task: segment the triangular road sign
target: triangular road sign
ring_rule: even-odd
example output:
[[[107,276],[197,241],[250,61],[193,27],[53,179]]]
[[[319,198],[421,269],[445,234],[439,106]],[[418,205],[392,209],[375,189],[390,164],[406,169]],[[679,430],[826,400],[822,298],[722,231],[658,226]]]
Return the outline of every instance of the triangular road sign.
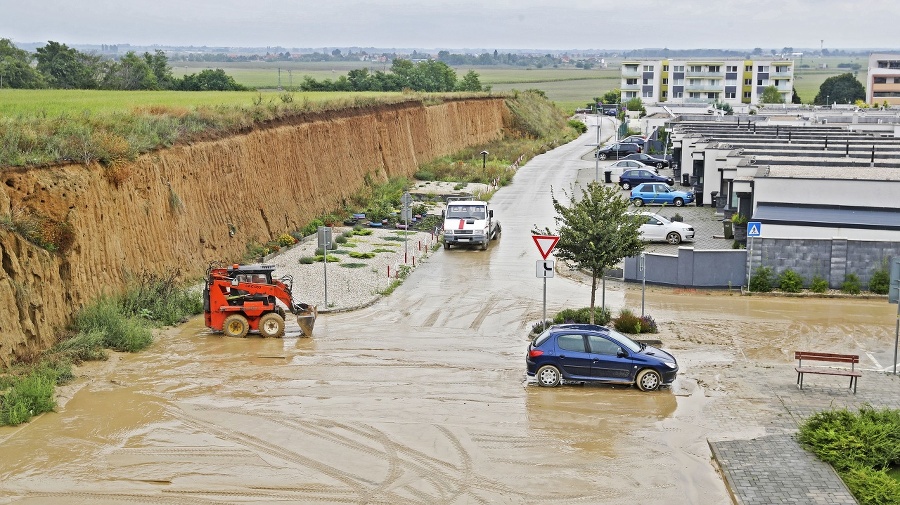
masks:
[[[558,236],[532,235],[532,237],[543,259],[546,260],[558,242],[560,237]]]

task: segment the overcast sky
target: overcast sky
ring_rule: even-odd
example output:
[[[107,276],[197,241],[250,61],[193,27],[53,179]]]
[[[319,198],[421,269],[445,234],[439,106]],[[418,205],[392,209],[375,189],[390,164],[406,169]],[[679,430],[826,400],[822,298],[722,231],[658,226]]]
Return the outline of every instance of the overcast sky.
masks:
[[[105,44],[285,47],[290,48],[330,48],[353,47],[448,49],[540,49],[717,48],[732,49],[793,47],[798,48],[900,48],[897,24],[900,19],[900,0],[631,0],[625,1],[581,0],[88,0],[0,0],[0,38],[10,38],[15,43],[56,41],[70,45]]]

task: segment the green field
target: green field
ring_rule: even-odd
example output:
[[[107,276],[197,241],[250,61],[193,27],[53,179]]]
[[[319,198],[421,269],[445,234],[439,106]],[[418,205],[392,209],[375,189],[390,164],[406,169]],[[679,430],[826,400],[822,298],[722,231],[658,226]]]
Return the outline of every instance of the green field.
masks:
[[[252,106],[261,98],[264,103],[282,103],[281,96],[283,92],[274,91],[218,92],[148,91],[50,90],[25,90],[4,88],[0,90],[0,117],[42,115],[53,117],[64,115],[81,114],[85,112],[96,113],[126,112],[138,109],[154,107],[176,108],[188,108],[196,106]],[[295,92],[291,94],[295,102],[307,101],[315,103],[346,100],[349,94],[338,92]],[[366,93],[354,93],[352,98],[369,97],[400,98],[402,93]]]
[[[317,80],[336,79],[353,69],[367,68],[371,71],[389,71],[390,65],[386,63],[352,61],[348,62],[253,62],[227,63],[205,62],[173,62],[173,74],[178,77],[208,69],[221,68],[239,83],[260,90],[249,92],[96,91],[88,90],[22,90],[0,89],[0,116],[39,114],[54,116],[90,111],[97,113],[132,110],[152,106],[181,107],[226,105],[235,106],[251,106],[262,97],[263,102],[280,103],[281,92],[276,90],[280,84],[283,88],[298,87],[306,75]],[[566,111],[572,112],[619,85],[621,60],[610,59],[606,69],[538,68],[503,66],[468,66],[455,68],[459,78],[471,69],[479,74],[481,82],[496,92],[515,90],[539,89]],[[811,103],[825,79],[852,70],[836,68],[840,63],[855,63],[865,67],[866,59],[862,57],[807,58],[795,60],[795,87],[803,103]],[[347,93],[292,92],[294,101],[322,102],[348,99]],[[399,97],[400,93],[355,93],[354,97]],[[863,67],[856,76],[862,81],[866,77]],[[817,68],[822,64],[828,64],[826,69]]]

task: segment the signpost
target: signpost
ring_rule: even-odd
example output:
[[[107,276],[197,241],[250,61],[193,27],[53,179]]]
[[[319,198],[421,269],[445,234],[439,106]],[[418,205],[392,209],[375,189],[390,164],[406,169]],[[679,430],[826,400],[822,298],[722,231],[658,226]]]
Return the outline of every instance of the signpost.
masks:
[[[893,374],[897,375],[898,344],[900,344],[900,256],[893,258],[890,271],[889,295],[888,297],[889,303],[898,304],[898,308],[895,333],[895,345]]]
[[[546,329],[546,285],[546,279],[554,277],[554,260],[546,260],[560,239],[559,236],[537,235],[533,235],[532,237],[543,259],[536,262],[536,276],[543,279],[543,306],[542,329]]]
[[[752,245],[754,237],[761,237],[761,229],[762,223],[757,221],[752,221],[747,223],[747,230],[748,246],[747,250],[748,258],[748,275],[747,279],[748,287],[748,292],[749,290],[752,267]]]
[[[325,307],[328,307],[327,294],[327,259],[328,251],[332,245],[332,233],[333,229],[330,227],[320,226],[317,231],[317,245],[323,252],[324,292],[324,301]]]

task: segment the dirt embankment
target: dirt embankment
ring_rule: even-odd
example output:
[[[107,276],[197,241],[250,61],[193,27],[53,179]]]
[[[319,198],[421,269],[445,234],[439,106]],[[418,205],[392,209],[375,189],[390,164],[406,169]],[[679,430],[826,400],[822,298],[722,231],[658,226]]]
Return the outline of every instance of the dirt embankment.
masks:
[[[395,176],[411,176],[421,162],[499,137],[508,121],[508,111],[501,97],[447,102],[432,106],[410,103],[338,112],[262,126],[239,135],[164,149],[115,168],[127,177],[116,186],[98,164],[0,170],[0,215],[15,215],[25,208],[71,225],[75,241],[65,254],[49,253],[0,227],[0,349],[0,364],[52,345],[63,326],[82,305],[101,294],[121,291],[127,273],[160,272],[177,266],[188,276],[201,276],[209,261],[234,259],[242,255],[248,242],[265,240],[302,227],[306,222],[344,203],[369,180],[379,182]]]

